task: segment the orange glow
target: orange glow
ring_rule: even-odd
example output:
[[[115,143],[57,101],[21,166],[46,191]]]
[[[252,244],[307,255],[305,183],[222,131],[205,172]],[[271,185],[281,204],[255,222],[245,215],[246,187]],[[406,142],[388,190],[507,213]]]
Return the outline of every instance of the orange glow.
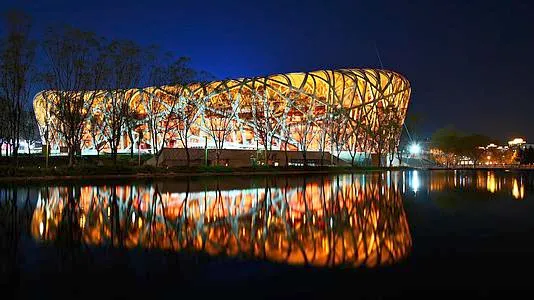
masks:
[[[519,199],[523,199],[524,197],[524,186],[522,182],[521,181],[514,178],[513,181],[512,194],[514,198]]]
[[[503,192],[510,193],[516,199],[524,199],[525,195],[525,185],[523,176],[515,177],[500,176],[493,171],[484,172],[479,170],[474,176],[456,175],[449,173],[434,173],[430,182],[430,191],[442,191],[453,187],[466,188],[474,188],[478,190],[484,190],[493,193]]]
[[[487,181],[487,189],[492,193],[494,193],[497,189],[497,184],[495,178],[495,176],[493,172],[488,172]]]
[[[154,127],[159,130],[143,133],[143,143],[152,149],[161,149],[157,146],[167,140],[166,147],[180,147],[184,142],[177,142],[184,130],[185,119],[191,118],[191,130],[186,139],[194,146],[202,146],[205,136],[213,145],[224,144],[222,148],[243,149],[268,144],[279,151],[284,144],[292,151],[305,148],[311,151],[330,148],[336,138],[335,130],[343,132],[343,150],[352,149],[361,152],[372,152],[375,146],[370,140],[369,132],[385,126],[386,116],[395,115],[394,122],[402,126],[410,97],[411,89],[408,80],[401,75],[392,71],[369,69],[343,69],[299,73],[281,74],[260,78],[245,78],[184,86],[170,86],[139,88],[133,88],[126,93],[131,96],[130,109],[136,112],[136,126]],[[95,150],[91,128],[96,130],[97,140],[105,144],[103,151],[109,151],[109,146],[102,136],[111,131],[105,120],[109,119],[109,93],[96,92],[96,99],[91,108],[91,116],[84,127],[82,151]],[[57,102],[46,90],[34,96],[34,109],[42,133],[48,124],[50,128],[52,149],[56,149],[65,144],[61,136],[53,129],[59,124],[53,113]],[[120,151],[125,152],[135,144],[128,140],[127,128],[122,128]],[[396,131],[388,134],[394,139],[399,139]],[[157,134],[155,139],[150,134]],[[137,131],[133,139],[137,138]]]
[[[90,245],[122,245],[129,247],[157,248],[174,251],[189,249],[215,255],[246,256],[282,263],[301,265],[328,266],[345,265],[354,267],[364,265],[370,267],[393,263],[407,256],[411,248],[411,236],[402,204],[401,192],[392,186],[382,195],[378,177],[363,182],[349,175],[343,175],[335,178],[324,178],[321,182],[312,181],[296,186],[268,186],[237,190],[204,190],[176,192],[159,192],[158,186],[94,186],[81,188],[78,204],[74,206],[67,201],[67,195],[72,194],[72,189],[59,187],[50,188],[41,194],[32,219],[32,234],[35,239],[45,241],[56,240],[62,235],[75,233],[62,230],[62,219],[80,220],[80,232],[74,237]],[[48,218],[48,225],[43,228],[42,224]]]

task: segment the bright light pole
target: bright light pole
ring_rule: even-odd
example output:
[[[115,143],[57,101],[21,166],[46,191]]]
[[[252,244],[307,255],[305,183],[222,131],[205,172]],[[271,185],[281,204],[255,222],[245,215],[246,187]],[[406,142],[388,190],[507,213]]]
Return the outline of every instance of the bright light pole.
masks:
[[[412,157],[418,157],[420,153],[421,155],[422,150],[421,146],[416,142],[412,142],[408,147],[408,150]],[[423,167],[421,158],[419,161],[420,163],[421,168]]]
[[[408,149],[411,155],[417,155],[421,153],[421,146],[418,144],[414,142],[415,143],[410,144]]]

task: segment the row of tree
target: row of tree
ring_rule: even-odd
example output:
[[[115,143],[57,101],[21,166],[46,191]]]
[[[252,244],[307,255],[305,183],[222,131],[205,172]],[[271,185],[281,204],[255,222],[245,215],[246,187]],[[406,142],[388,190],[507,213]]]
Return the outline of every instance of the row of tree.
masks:
[[[526,147],[521,149],[520,149],[518,157],[520,164],[525,164],[527,165],[534,164],[534,148],[532,147]]]
[[[320,108],[316,100],[299,99],[297,93],[288,95],[283,110],[265,99],[266,92],[251,91],[250,97],[232,96],[223,80],[218,88],[225,91],[204,91],[199,97],[186,85],[194,81],[205,81],[210,76],[192,69],[187,58],[174,59],[171,55],[163,55],[157,47],[143,47],[132,41],[124,40],[108,40],[93,33],[66,26],[51,26],[44,34],[42,40],[30,39],[31,19],[22,13],[12,12],[6,18],[8,31],[0,49],[0,102],[0,120],[10,125],[0,131],[0,140],[9,144],[16,163],[21,139],[35,140],[35,119],[32,112],[31,99],[36,91],[43,90],[39,120],[44,123],[41,134],[47,145],[54,141],[67,148],[69,165],[74,165],[85,145],[88,131],[92,139],[91,144],[98,153],[107,147],[115,162],[126,133],[132,156],[135,143],[138,147],[144,137],[139,128],[148,133],[154,155],[172,139],[179,140],[185,149],[189,160],[189,139],[199,118],[216,146],[217,161],[226,141],[239,125],[238,119],[245,98],[257,103],[250,105],[255,138],[264,146],[266,163],[275,140],[282,144],[286,152],[291,145],[298,145],[306,165],[306,154],[311,144],[319,145],[321,153],[349,151],[353,166],[359,153],[376,153],[381,166],[387,153],[390,166],[396,153],[401,160],[405,147],[399,144],[406,104],[400,106],[392,100],[382,100],[372,105],[356,105],[357,108],[349,110],[341,106],[328,107],[324,118],[318,121],[315,115]],[[301,115],[289,115],[290,106],[296,106]],[[132,88],[150,85],[150,90]],[[209,88],[201,83],[200,90]],[[219,94],[215,98],[208,94]],[[135,98],[142,97],[142,102]]]
[[[35,81],[35,70],[34,61],[36,49],[36,43],[29,38],[30,23],[27,17],[18,13],[13,12],[6,14],[7,35],[0,39],[0,148],[0,155],[11,155],[17,161],[21,138],[28,141],[35,140],[37,133],[37,128],[30,101],[32,90],[32,82]],[[4,154],[2,150],[5,149]]]
[[[82,148],[85,125],[90,124],[104,134],[98,135],[102,140],[94,141],[97,148],[107,144],[115,161],[124,127],[133,127],[137,112],[131,104],[133,95],[129,88],[140,86],[162,86],[169,83],[186,84],[205,74],[196,72],[188,66],[189,60],[182,57],[175,60],[170,54],[162,54],[156,46],[143,47],[132,41],[124,40],[108,40],[93,33],[66,26],[52,26],[44,34],[43,39],[38,41],[30,38],[31,19],[23,13],[13,11],[8,13],[6,18],[7,32],[0,47],[0,119],[2,126],[0,133],[0,142],[9,144],[14,161],[18,162],[18,151],[21,139],[36,140],[36,124],[31,102],[33,94],[39,90],[45,90],[42,94],[46,104],[44,115],[46,126],[41,133],[48,144],[53,134],[64,143],[68,150],[69,165],[73,165]],[[100,114],[92,114],[96,99],[103,99],[105,110]],[[37,64],[36,57],[42,58]],[[52,118],[56,122],[49,122]]]
[[[498,144],[498,141],[487,136],[479,134],[465,134],[460,132],[452,127],[446,127],[437,130],[432,136],[431,139],[432,147],[434,151],[433,155],[435,160],[439,163],[448,166],[457,165],[463,157],[467,157],[476,165],[480,162],[486,150],[482,148],[492,143]]]

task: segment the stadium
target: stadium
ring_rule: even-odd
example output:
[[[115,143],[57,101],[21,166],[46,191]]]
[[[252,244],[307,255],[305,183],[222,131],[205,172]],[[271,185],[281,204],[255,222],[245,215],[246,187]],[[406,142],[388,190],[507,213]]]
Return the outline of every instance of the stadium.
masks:
[[[411,89],[408,80],[396,72],[374,69],[341,69],[285,74],[192,84],[184,86],[170,85],[156,87],[134,88],[121,92],[121,98],[113,91],[93,91],[91,104],[81,109],[88,112],[82,128],[81,155],[88,155],[112,152],[111,134],[117,135],[116,107],[123,107],[124,120],[120,124],[120,136],[115,146],[118,153],[135,153],[139,151],[158,153],[163,149],[211,149],[220,152],[226,150],[240,150],[274,152],[297,152],[303,155],[317,153],[347,160],[351,156],[381,152],[384,142],[397,144],[409,101]],[[44,145],[49,143],[51,155],[60,155],[67,152],[62,120],[55,111],[58,107],[58,99],[52,91],[43,91],[36,95],[34,102],[35,112]]]

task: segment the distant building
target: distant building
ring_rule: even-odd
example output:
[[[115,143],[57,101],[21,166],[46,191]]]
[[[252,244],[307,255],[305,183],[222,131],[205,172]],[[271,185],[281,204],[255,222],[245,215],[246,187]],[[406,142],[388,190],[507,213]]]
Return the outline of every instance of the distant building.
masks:
[[[524,144],[526,144],[526,141],[522,138],[515,138],[512,140],[508,141],[508,145],[511,147],[520,147]]]
[[[19,141],[18,152],[20,154],[34,154],[41,153],[42,144],[41,141],[31,140],[20,139]],[[0,153],[3,155],[12,155],[13,153],[13,148],[11,144],[7,143],[0,143]]]

